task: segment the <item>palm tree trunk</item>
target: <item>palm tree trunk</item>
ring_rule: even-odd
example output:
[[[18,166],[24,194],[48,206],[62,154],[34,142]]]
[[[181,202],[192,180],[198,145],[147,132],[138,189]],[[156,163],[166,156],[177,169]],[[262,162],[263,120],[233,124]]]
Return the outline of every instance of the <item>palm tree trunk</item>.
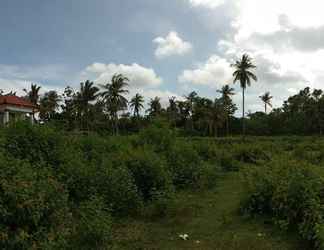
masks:
[[[265,114],[267,114],[267,104],[265,102]]]
[[[228,138],[229,135],[229,116],[227,113],[226,122],[226,132]]]
[[[242,120],[242,124],[243,136],[245,136],[246,129],[245,124],[245,88],[242,88],[243,105],[243,109]]]

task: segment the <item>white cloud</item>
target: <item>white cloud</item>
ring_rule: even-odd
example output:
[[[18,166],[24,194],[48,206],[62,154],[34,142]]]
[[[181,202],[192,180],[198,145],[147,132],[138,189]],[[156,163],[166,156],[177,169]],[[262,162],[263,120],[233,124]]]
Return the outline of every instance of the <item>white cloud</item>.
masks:
[[[189,53],[192,49],[193,48],[190,42],[184,41],[179,36],[177,32],[173,31],[171,31],[165,38],[163,37],[158,37],[153,40],[153,43],[157,44],[157,48],[155,51],[155,55],[158,59],[162,59],[173,55],[183,55]]]
[[[114,74],[122,74],[127,77],[130,81],[130,88],[156,87],[162,84],[163,81],[161,77],[158,76],[152,68],[147,68],[140,65],[136,63],[130,65],[120,64],[116,64],[112,63],[108,64],[98,63],[94,63],[86,68],[85,75],[90,73],[94,74],[96,84],[97,83],[104,84],[110,81]]]
[[[206,63],[200,65],[195,69],[190,69],[184,70],[178,78],[179,83],[191,83],[197,85],[206,85],[212,87],[219,87],[232,81],[232,73],[231,69],[230,64],[227,60],[216,55],[212,55],[207,61]]]
[[[189,0],[189,2],[191,5],[195,7],[200,6],[209,8],[213,9],[219,7],[219,6],[224,4],[225,2],[225,0]]]

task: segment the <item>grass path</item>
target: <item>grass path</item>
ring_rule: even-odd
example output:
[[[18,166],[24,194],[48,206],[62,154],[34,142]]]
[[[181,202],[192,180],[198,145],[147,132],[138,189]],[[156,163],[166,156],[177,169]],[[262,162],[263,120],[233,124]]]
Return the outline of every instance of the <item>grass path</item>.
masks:
[[[207,250],[211,249],[220,250],[229,250],[233,249],[248,250],[258,249],[263,250],[298,250],[306,249],[294,236],[290,236],[269,225],[265,225],[264,221],[248,220],[238,214],[239,205],[242,194],[242,184],[238,173],[230,173],[219,177],[217,187],[210,191],[195,193],[180,193],[172,207],[169,215],[165,218],[151,220],[145,219],[129,220],[121,222],[114,230],[114,249],[152,250],[156,249],[171,250],[184,249],[189,250],[193,249],[202,250]],[[179,234],[185,233],[189,235],[189,240],[184,241],[179,238]]]

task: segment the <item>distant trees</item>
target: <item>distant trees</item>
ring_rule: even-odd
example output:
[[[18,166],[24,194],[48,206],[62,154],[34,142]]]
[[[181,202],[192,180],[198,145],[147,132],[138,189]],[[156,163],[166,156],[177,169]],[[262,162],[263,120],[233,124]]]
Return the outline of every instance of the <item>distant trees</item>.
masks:
[[[129,93],[127,92],[129,92],[126,88],[128,85],[129,79],[121,74],[117,74],[112,77],[112,78],[111,82],[101,86],[104,90],[105,91],[101,94],[104,99],[106,103],[107,109],[112,119],[113,123],[113,128],[114,134],[118,134],[118,112],[126,109],[127,107],[128,101],[124,95]]]
[[[156,98],[151,99],[149,103],[149,107],[147,111],[148,112],[150,117],[156,117],[162,114],[162,110],[161,99],[158,97],[154,97]]]
[[[243,104],[242,108],[243,110],[242,117],[243,131],[243,135],[245,135],[245,129],[246,131],[245,124],[245,89],[249,86],[251,85],[252,80],[257,81],[257,77],[251,70],[256,68],[256,67],[253,63],[251,58],[246,54],[244,54],[241,59],[235,62],[232,66],[235,70],[233,74],[234,79],[234,83],[238,81],[240,82],[240,85],[242,89],[242,94]]]
[[[220,95],[213,99],[200,96],[194,91],[182,98],[170,97],[167,105],[163,105],[160,97],[153,98],[145,105],[143,96],[137,93],[128,102],[129,86],[129,79],[121,74],[113,75],[111,81],[103,85],[97,86],[89,80],[81,83],[78,90],[67,86],[61,95],[55,91],[50,91],[40,94],[41,87],[36,84],[31,84],[30,90],[24,89],[27,99],[39,107],[39,118],[44,122],[56,121],[55,125],[61,124],[65,130],[108,132],[114,134],[135,132],[145,127],[155,119],[160,118],[167,121],[173,127],[185,135],[210,136],[221,136],[233,134],[242,134],[241,126],[243,125],[243,134],[263,135],[306,134],[322,134],[324,121],[324,92],[319,89],[312,90],[308,87],[302,90],[297,94],[289,97],[281,107],[272,109],[269,113],[268,107],[272,107],[272,97],[269,91],[259,97],[264,105],[264,112],[250,112],[246,119],[245,114],[245,90],[252,82],[258,80],[253,70],[256,66],[248,55],[244,54],[241,59],[232,64],[234,83],[239,82],[242,89],[243,105],[243,113],[242,118],[234,117],[238,106],[233,102],[234,90],[230,85],[225,85],[216,92]],[[13,91],[7,94],[14,95]],[[133,116],[129,114],[131,109]],[[0,94],[5,95],[1,90]],[[142,111],[146,108],[146,113]]]
[[[59,107],[60,102],[61,100],[61,96],[55,91],[48,91],[41,97],[40,102],[40,119],[44,121],[47,121],[51,120],[54,116]]]
[[[231,97],[235,95],[234,90],[234,88],[232,88],[228,85],[226,85],[221,88],[223,89],[216,91],[221,94],[221,98],[220,100],[224,109],[225,120],[226,126],[226,131],[227,137],[229,134],[229,124],[230,116],[233,116],[237,109],[236,105],[233,102]]]
[[[140,115],[140,110],[144,108],[144,97],[138,93],[131,99],[130,104],[130,106],[133,110],[134,117],[137,117],[137,119]]]
[[[262,101],[264,103],[265,113],[267,113],[267,106],[272,107],[272,105],[271,101],[273,97],[273,96],[270,95],[270,92],[267,92],[263,95],[259,96],[259,97]]]

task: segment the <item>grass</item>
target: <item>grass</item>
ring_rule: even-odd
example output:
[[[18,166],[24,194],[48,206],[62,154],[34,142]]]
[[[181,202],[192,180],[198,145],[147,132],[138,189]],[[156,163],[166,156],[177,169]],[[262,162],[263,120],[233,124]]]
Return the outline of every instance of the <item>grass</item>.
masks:
[[[242,217],[239,213],[239,207],[242,196],[243,184],[238,173],[227,173],[219,177],[217,181],[217,185],[213,190],[202,192],[186,192],[178,193],[175,202],[165,218],[151,219],[146,218],[136,219],[129,219],[121,221],[115,225],[113,239],[114,245],[113,249],[151,250],[158,249],[164,249],[168,250],[177,249],[197,249],[206,250],[210,249],[225,250],[237,249],[288,250],[303,250],[307,249],[306,245],[293,233],[289,235],[272,226],[261,219],[249,219]],[[185,233],[189,235],[189,240],[185,241],[179,238],[179,234]]]

